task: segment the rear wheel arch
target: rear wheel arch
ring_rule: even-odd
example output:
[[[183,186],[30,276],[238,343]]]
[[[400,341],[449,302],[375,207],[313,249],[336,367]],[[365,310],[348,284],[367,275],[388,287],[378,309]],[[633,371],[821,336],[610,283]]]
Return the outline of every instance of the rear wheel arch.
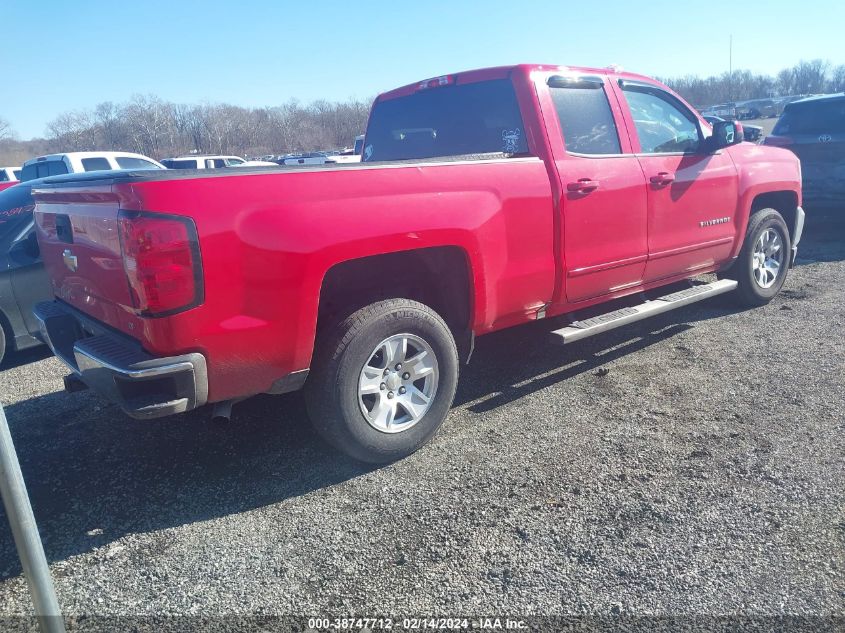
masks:
[[[317,326],[317,337],[327,328],[362,307],[384,299],[403,298],[414,300],[428,306],[442,317],[455,337],[462,360],[467,360],[472,348],[472,326],[476,301],[472,263],[465,249],[458,246],[438,246],[365,256],[336,263],[326,271],[320,287]]]

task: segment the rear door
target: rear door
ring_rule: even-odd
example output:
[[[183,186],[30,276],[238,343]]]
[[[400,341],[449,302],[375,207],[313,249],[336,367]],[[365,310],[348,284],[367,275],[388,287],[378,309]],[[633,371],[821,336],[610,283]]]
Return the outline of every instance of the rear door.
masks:
[[[637,81],[619,80],[615,88],[620,97],[647,187],[648,203],[648,262],[645,268],[644,281],[648,283],[679,274],[702,269],[729,258],[736,230],[735,214],[738,198],[738,174],[732,158],[723,150],[712,153],[705,151],[703,128],[696,114],[674,95],[653,84]]]
[[[558,211],[561,215],[560,255],[564,270],[563,289],[567,302],[577,302],[639,285],[642,281],[647,254],[647,201],[644,177],[637,159],[631,152],[627,136],[619,130],[621,119],[618,104],[608,87],[605,75],[563,75],[548,76],[545,86],[538,87],[559,181]]]

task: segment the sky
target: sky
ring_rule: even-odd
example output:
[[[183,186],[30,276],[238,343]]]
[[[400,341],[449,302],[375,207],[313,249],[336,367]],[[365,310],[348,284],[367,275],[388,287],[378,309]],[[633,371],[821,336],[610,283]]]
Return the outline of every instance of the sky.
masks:
[[[224,0],[62,1],[0,0],[0,113],[22,140],[44,135],[47,123],[65,111],[87,110],[104,101],[124,102],[135,94],[154,94],[165,100],[181,103],[225,102],[250,107],[279,105],[290,100],[369,98],[382,91],[426,78],[474,68],[520,63],[602,66],[617,64],[628,70],[661,77],[722,74],[729,67],[729,38],[733,35],[733,68],[772,74],[803,59],[822,59],[845,65],[845,3],[841,0],[768,0],[764,3],[714,0],[694,4],[685,0],[614,1],[418,0],[411,2],[369,2],[365,0]]]

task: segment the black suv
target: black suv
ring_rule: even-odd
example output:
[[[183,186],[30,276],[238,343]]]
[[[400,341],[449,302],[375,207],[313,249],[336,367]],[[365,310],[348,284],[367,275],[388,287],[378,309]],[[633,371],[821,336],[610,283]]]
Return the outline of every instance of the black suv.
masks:
[[[765,138],[764,144],[789,148],[800,158],[803,178],[803,197],[807,205],[839,205],[845,207],[845,93],[803,99],[788,104],[775,126],[771,135]]]
[[[35,303],[52,298],[51,286],[40,257],[33,222],[33,202],[31,191],[33,184],[38,184],[42,180],[31,180],[0,191],[0,363],[7,351],[15,351],[41,344],[35,337],[40,329],[32,311]]]

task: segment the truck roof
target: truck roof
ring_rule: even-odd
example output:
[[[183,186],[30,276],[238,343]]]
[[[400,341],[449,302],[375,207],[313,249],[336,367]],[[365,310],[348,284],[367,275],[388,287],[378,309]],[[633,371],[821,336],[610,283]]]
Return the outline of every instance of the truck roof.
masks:
[[[376,100],[392,99],[402,96],[406,96],[415,92],[426,83],[446,78],[450,81],[470,82],[509,78],[514,73],[529,75],[534,72],[555,72],[596,74],[601,75],[614,74],[624,78],[652,83],[654,79],[643,75],[623,71],[619,66],[612,66],[601,68],[558,65],[554,64],[515,64],[515,65],[492,67],[464,71],[421,80],[380,94]]]

